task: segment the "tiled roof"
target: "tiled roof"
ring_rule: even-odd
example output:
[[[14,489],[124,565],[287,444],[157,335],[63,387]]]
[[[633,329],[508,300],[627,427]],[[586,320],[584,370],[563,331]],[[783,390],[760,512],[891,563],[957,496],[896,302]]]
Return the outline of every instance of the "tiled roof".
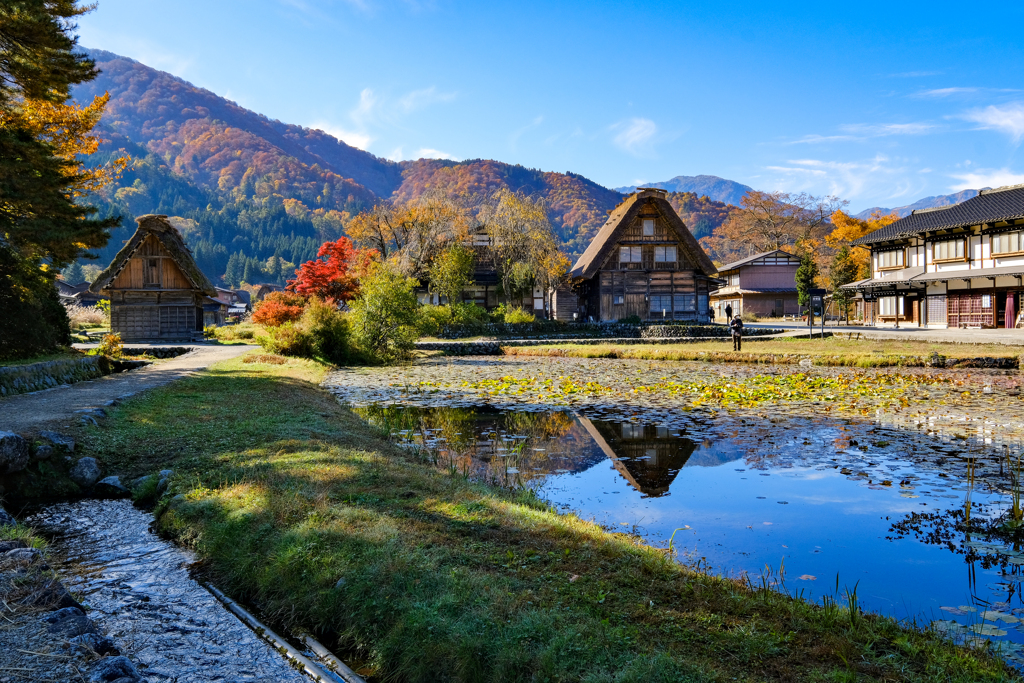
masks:
[[[748,263],[763,257],[778,254],[782,254],[798,260],[800,259],[798,257],[783,250],[779,249],[765,252],[758,253],[728,264],[726,264],[719,268],[719,273],[725,272],[742,266]]]
[[[917,210],[910,215],[872,232],[854,241],[853,245],[868,244],[906,238],[924,232],[956,228],[1024,218],[1024,184],[989,190],[984,190],[979,195],[959,204],[933,209]]]
[[[1009,276],[1024,275],[1024,266],[1020,265],[1014,266],[1006,266],[994,268],[986,268],[948,271],[932,272],[913,277],[914,281],[928,281],[959,280],[986,278],[984,279],[1000,276]]]

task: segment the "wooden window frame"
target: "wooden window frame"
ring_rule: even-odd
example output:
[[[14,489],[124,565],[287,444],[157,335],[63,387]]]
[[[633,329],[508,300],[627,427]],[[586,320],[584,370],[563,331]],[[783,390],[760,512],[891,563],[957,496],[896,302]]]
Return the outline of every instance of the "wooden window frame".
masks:
[[[995,252],[995,238],[1008,234],[1016,233],[1020,233],[1019,242],[1020,244],[1024,245],[1024,230],[1014,230],[998,233],[990,236],[990,240],[991,254],[992,258],[1005,258],[1024,255],[1024,249],[1020,249],[1016,251],[1008,252]]]
[[[641,234],[645,237],[649,237],[654,236],[656,228],[656,222],[654,218],[641,218]],[[648,220],[650,223],[650,232],[647,231]]]
[[[661,246],[656,246],[654,250],[654,259],[655,263],[678,263],[678,248],[674,245],[665,245]],[[670,261],[666,258],[668,249],[671,249],[673,257]],[[661,249],[663,258],[659,259],[657,253]]]
[[[930,242],[932,250],[932,263],[940,264],[945,263],[964,263],[968,261],[968,256],[969,248],[966,237],[955,237],[949,239]],[[946,244],[952,242],[960,242],[963,246],[964,255],[962,257],[942,258],[935,258],[935,252],[936,246],[940,244]]]
[[[878,271],[886,271],[901,270],[906,268],[906,246],[905,248],[888,250],[877,252],[877,253],[880,258],[882,254],[897,253],[902,253],[902,263],[895,266],[878,266]]]

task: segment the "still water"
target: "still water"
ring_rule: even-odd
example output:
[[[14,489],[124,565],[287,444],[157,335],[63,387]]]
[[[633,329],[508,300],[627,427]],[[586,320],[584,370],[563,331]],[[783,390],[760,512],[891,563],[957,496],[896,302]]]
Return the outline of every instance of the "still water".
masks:
[[[960,639],[994,638],[1007,656],[1018,663],[1024,636],[1020,546],[956,530],[969,497],[972,518],[984,523],[1005,512],[1009,500],[996,484],[969,486],[964,467],[984,458],[961,443],[898,426],[816,416],[731,418],[717,429],[694,430],[692,418],[645,420],[644,412],[590,409],[572,411],[500,410],[485,406],[423,407],[406,402],[354,407],[368,421],[387,430],[406,447],[419,450],[443,469],[502,485],[530,487],[555,506],[618,531],[641,534],[649,544],[665,546],[671,537],[682,562],[697,563],[719,574],[780,581],[778,588],[816,600],[853,591],[864,609],[937,627]],[[1000,453],[985,454],[987,471],[998,474]]]

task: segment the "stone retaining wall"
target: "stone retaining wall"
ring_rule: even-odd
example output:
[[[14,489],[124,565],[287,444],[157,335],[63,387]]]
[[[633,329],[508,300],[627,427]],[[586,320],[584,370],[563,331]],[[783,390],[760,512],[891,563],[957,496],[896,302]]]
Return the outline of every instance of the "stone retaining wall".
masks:
[[[632,338],[653,339],[657,338],[716,337],[729,336],[728,326],[721,324],[702,324],[691,322],[665,322],[619,323],[615,322],[597,323],[568,323],[544,320],[531,323],[491,323],[480,325],[451,325],[444,327],[438,335],[440,339],[456,340],[474,336],[489,336],[513,339],[542,339],[575,340],[589,338],[617,339]],[[777,334],[783,330],[747,327],[744,331],[744,336],[758,336],[764,334]]]
[[[176,347],[125,347],[121,350],[123,355],[132,356],[146,356],[163,359],[176,357],[195,350],[194,347],[174,346]]]
[[[458,341],[415,342],[415,349],[423,351],[441,351],[448,355],[503,355],[502,348],[562,344],[596,345],[605,344],[676,344],[699,343],[708,341],[710,337],[663,337],[647,338],[623,337],[617,338],[538,339]],[[743,342],[764,340],[745,337]],[[729,337],[715,337],[725,342],[729,341]],[[780,330],[772,330],[770,334],[777,334]]]
[[[147,365],[150,361],[116,360],[101,356],[86,356],[78,358],[61,359],[16,366],[0,366],[0,397],[32,392],[98,378],[110,374],[138,368]]]

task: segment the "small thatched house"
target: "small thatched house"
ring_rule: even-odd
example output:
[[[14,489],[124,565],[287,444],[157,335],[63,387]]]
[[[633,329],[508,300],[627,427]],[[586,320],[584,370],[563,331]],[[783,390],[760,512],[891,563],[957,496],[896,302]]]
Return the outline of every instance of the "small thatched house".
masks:
[[[163,215],[145,215],[137,219],[138,229],[106,269],[97,278],[89,290],[109,297],[111,302],[111,332],[120,333],[123,340],[187,340],[202,336],[205,304],[221,302],[212,299],[216,294],[215,287],[197,266],[181,235]]]
[[[573,268],[571,274],[576,280],[581,318],[608,321],[637,316],[643,320],[680,320],[705,322],[709,320],[709,293],[722,284],[711,261],[667,200],[666,190],[642,188],[627,197],[611,211],[608,219]]]

